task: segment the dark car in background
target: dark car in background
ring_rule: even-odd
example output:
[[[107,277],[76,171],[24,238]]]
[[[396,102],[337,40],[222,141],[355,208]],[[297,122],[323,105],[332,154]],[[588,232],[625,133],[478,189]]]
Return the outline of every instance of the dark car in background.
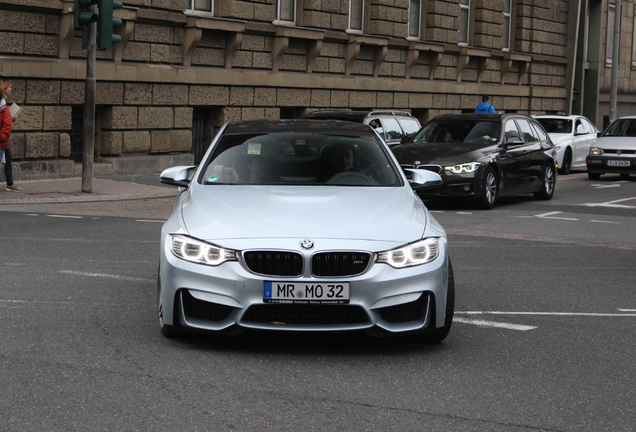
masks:
[[[421,126],[419,120],[406,111],[382,110],[369,111],[359,110],[334,110],[330,109],[313,111],[302,117],[306,119],[321,119],[342,120],[366,124],[370,126],[379,133],[390,146],[398,144],[406,137],[418,131]]]
[[[602,174],[618,174],[624,178],[628,178],[630,174],[636,174],[636,116],[627,116],[616,119],[599,137],[591,147],[588,155],[586,161],[588,172],[588,177],[592,180],[598,180]]]
[[[556,183],[556,151],[547,133],[537,121],[528,116],[520,114],[443,114],[432,119],[404,144],[394,146],[392,150],[402,167],[431,170],[442,176],[443,186],[420,193],[423,198],[453,197],[474,200],[478,208],[491,209],[499,197],[521,194],[533,193],[537,199],[548,200],[552,198]]]

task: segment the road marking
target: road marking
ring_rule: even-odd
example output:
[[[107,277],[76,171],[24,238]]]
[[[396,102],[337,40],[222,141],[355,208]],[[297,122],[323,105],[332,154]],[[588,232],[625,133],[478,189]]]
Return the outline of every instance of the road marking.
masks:
[[[64,215],[47,215],[48,217],[59,218],[66,218],[79,219],[83,218],[82,216],[78,216]]]
[[[160,220],[150,220],[138,219],[140,220],[135,220],[135,222],[141,222],[158,223],[163,223],[166,221]]]
[[[574,218],[556,217],[551,215],[554,215],[564,213],[560,211],[555,211],[553,212],[545,213],[533,216],[537,218],[549,219],[564,220],[569,220],[576,221],[579,219]]]
[[[599,203],[590,203],[582,204],[583,206],[592,207],[601,207],[622,208],[635,209],[636,207],[636,206],[625,205],[621,204],[617,204],[617,203],[621,203],[627,201],[636,200],[636,196],[631,198],[626,198],[607,202]]]
[[[613,183],[609,184],[595,184],[589,185],[592,187],[596,189],[611,188],[616,188],[620,187],[620,184],[616,183]]]
[[[599,317],[636,317],[636,313],[592,313],[570,312],[518,312],[496,311],[461,311],[454,314],[477,315],[511,315],[534,316],[576,316]],[[617,310],[621,311],[623,310],[619,309]]]
[[[618,309],[619,311],[624,312],[636,312],[636,309]]]
[[[456,322],[476,325],[482,327],[498,328],[502,328],[511,330],[524,331],[532,330],[537,328],[536,326],[518,325],[519,324],[504,323],[492,321],[479,320],[462,318],[456,318],[452,321]]]
[[[108,274],[94,273],[73,271],[69,270],[61,270],[60,273],[78,276],[98,277],[105,278],[120,280],[132,281],[139,282],[156,282],[156,279],[151,279],[132,277],[118,275]]]
[[[620,224],[620,222],[610,221],[595,220],[591,220],[591,222],[599,223],[616,224]]]

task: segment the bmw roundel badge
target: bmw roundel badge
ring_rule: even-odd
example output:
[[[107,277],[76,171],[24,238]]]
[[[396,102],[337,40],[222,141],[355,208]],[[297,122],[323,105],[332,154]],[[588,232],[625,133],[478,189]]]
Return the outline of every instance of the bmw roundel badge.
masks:
[[[305,249],[310,249],[314,247],[314,245],[313,241],[309,240],[303,240],[301,243],[301,247]]]

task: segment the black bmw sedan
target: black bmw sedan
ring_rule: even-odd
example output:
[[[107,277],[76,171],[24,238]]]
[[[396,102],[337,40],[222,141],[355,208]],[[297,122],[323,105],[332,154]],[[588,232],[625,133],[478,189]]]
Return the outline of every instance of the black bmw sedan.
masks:
[[[479,209],[492,209],[498,197],[529,193],[533,193],[537,199],[550,200],[554,194],[556,182],[556,151],[545,130],[536,120],[521,114],[443,114],[432,119],[406,142],[391,149],[403,168],[414,168],[430,170],[439,173],[443,180],[443,185],[420,194],[424,198],[458,197],[473,199]]]

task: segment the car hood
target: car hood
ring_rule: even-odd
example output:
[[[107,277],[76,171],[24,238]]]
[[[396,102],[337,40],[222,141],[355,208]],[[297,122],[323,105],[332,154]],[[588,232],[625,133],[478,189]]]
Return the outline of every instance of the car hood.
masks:
[[[570,134],[560,133],[550,133],[548,134],[553,144],[557,145],[562,143],[568,141],[572,140],[572,136]]]
[[[316,187],[306,186],[290,187],[235,185],[195,185],[188,190],[182,202],[181,211],[183,225],[189,235],[207,241],[224,239],[291,238],[312,238],[376,240],[405,243],[420,239],[424,232],[429,216],[422,202],[409,187]]]
[[[594,146],[609,149],[632,150],[636,150],[636,137],[600,137],[595,141]]]
[[[413,164],[416,160],[423,164],[428,164],[432,163],[444,165],[480,160],[485,153],[494,152],[497,148],[497,144],[471,143],[430,143],[424,144],[408,143],[391,148],[392,151],[400,164]]]

